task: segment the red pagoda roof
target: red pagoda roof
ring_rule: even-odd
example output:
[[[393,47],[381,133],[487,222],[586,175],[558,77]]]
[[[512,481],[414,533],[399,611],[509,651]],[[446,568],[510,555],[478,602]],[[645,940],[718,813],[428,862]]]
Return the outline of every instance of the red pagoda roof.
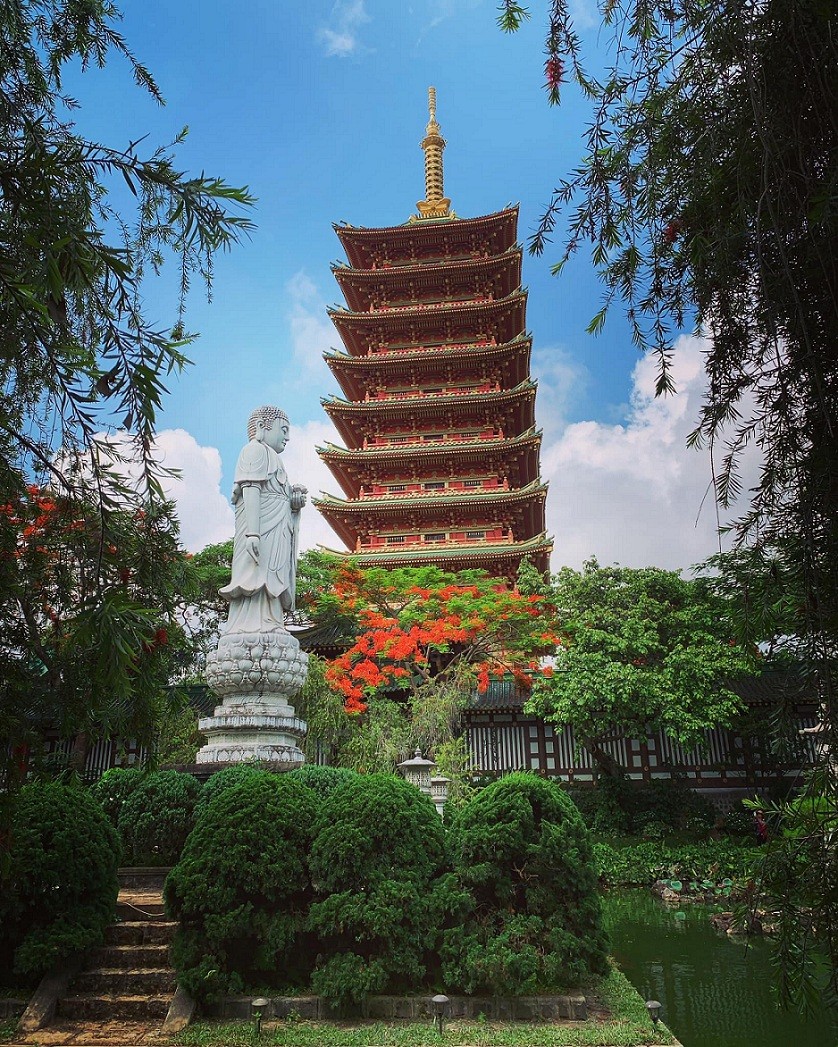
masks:
[[[452,429],[454,419],[461,425],[479,424],[488,425],[500,424],[509,431],[520,433],[533,427],[536,383],[528,379],[512,389],[482,392],[393,396],[389,399],[372,400],[360,403],[334,398],[322,400],[324,408],[348,446],[359,447],[364,439],[392,429],[393,421],[408,419],[429,423],[438,422]]]
[[[500,255],[431,263],[420,266],[396,266],[374,269],[356,269],[343,265],[333,265],[333,271],[350,309],[357,311],[370,311],[387,305],[423,298],[425,293],[436,294],[442,287],[449,298],[464,299],[490,288],[494,298],[502,298],[516,290],[521,284],[522,249],[516,245]]]
[[[501,300],[411,306],[407,308],[371,313],[334,308],[327,311],[349,353],[356,356],[366,355],[371,346],[394,344],[421,344],[434,341],[445,342],[476,340],[478,335],[493,336],[497,342],[508,342],[524,331],[527,292],[521,288]]]
[[[460,345],[418,349],[411,351],[370,353],[364,356],[355,356],[339,351],[324,352],[324,358],[348,399],[361,400],[376,381],[392,380],[404,374],[419,374],[429,378],[433,376],[453,380],[456,373],[462,374],[464,349]],[[495,345],[481,345],[468,348],[469,374],[481,378],[492,367],[501,373],[506,386],[515,386],[528,377],[532,338],[523,334],[509,342]]]
[[[433,444],[418,442],[414,444],[351,450],[331,444],[316,449],[349,497],[357,497],[361,485],[388,478],[395,479],[405,475],[431,477],[435,469],[448,472],[453,464],[459,467],[458,474],[465,476],[480,469],[490,473],[504,473],[514,485],[521,486],[538,475],[541,432],[532,429],[516,437],[456,441],[452,439],[442,443]]]
[[[498,254],[512,246],[516,240],[518,210],[516,206],[485,216],[467,219],[459,218],[410,222],[398,226],[369,228],[335,224],[334,227],[352,267],[362,269],[389,264],[404,264],[414,260],[418,263],[433,257],[452,259],[486,253]]]
[[[507,576],[513,581],[519,563],[524,559],[530,559],[538,569],[545,573],[549,568],[549,559],[553,546],[552,540],[543,533],[527,540],[496,543],[488,542],[461,542],[435,545],[431,551],[427,545],[392,547],[373,552],[361,551],[336,553],[336,555],[350,556],[362,566],[394,567],[433,563],[447,570],[482,569],[491,575],[499,577]]]

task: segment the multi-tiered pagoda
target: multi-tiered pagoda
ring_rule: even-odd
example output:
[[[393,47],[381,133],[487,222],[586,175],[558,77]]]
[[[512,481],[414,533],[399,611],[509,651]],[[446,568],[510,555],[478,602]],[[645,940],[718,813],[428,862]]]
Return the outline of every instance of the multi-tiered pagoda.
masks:
[[[526,293],[521,286],[522,249],[517,243],[517,207],[474,219],[457,218],[444,195],[442,153],[445,146],[435,114],[435,92],[430,88],[430,118],[424,140],[426,197],[406,224],[385,228],[335,227],[349,262],[332,267],[347,304],[329,312],[345,348],[325,355],[344,396],[324,399],[324,407],[347,446],[328,445],[318,449],[346,496],[324,495],[314,503],[362,565],[388,566],[431,564],[453,570],[480,567],[497,576],[513,577],[524,557],[546,572],[552,545],[545,532],[546,486],[539,477],[540,431],[534,427],[535,384],[529,374],[531,343],[525,324]]]

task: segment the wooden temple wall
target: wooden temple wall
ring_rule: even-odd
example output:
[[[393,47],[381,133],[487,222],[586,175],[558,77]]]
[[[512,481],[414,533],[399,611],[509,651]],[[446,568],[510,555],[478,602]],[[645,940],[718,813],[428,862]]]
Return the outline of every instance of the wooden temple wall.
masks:
[[[646,782],[678,776],[699,788],[724,788],[741,787],[757,780],[777,777],[777,767],[763,756],[756,741],[722,728],[705,731],[705,741],[703,747],[686,750],[662,731],[640,739],[622,738],[604,742],[602,747],[627,771],[627,778]],[[594,762],[587,750],[577,746],[573,728],[569,725],[559,728],[539,720],[522,717],[511,713],[486,712],[469,714],[466,733],[474,774],[493,776],[517,770],[529,770],[568,782],[589,783],[594,781]],[[817,721],[814,713],[800,715],[800,728],[814,726]],[[799,774],[799,766],[782,769],[779,774],[788,777]],[[807,756],[814,756],[813,743],[806,741]]]

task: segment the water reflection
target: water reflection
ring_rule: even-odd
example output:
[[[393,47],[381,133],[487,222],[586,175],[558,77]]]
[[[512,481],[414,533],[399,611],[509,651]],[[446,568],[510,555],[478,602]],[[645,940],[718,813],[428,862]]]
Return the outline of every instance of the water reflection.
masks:
[[[709,921],[711,910],[704,906],[688,905],[679,911],[665,906],[644,890],[608,893],[605,900],[605,915],[615,954],[628,978],[646,999],[658,999],[663,1005],[663,1018],[686,1047],[837,1047],[838,1030],[825,1013],[808,1019],[781,1011],[772,995],[772,972],[768,943],[756,939],[746,943],[714,930]]]

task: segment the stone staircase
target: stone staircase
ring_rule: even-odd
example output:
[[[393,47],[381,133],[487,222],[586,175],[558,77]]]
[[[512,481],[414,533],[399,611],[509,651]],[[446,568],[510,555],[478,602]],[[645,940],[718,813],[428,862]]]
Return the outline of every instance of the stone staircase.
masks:
[[[169,947],[176,925],[165,919],[161,894],[156,899],[148,894],[139,899],[124,900],[121,894],[116,913],[120,920],[108,929],[106,943],[92,954],[88,968],[74,979],[67,994],[58,1003],[57,1018],[89,1021],[102,1020],[140,1021],[163,1023],[176,988],[175,974],[169,963]]]
[[[24,1043],[59,1046],[75,1044],[151,1044],[158,1038],[176,989],[175,973],[169,963],[169,948],[177,924],[167,920],[162,899],[162,884],[167,870],[153,870],[140,877],[121,871],[116,920],[107,930],[105,944],[91,953],[85,969],[75,977],[58,1001],[54,1019],[48,1026],[28,1036]]]

